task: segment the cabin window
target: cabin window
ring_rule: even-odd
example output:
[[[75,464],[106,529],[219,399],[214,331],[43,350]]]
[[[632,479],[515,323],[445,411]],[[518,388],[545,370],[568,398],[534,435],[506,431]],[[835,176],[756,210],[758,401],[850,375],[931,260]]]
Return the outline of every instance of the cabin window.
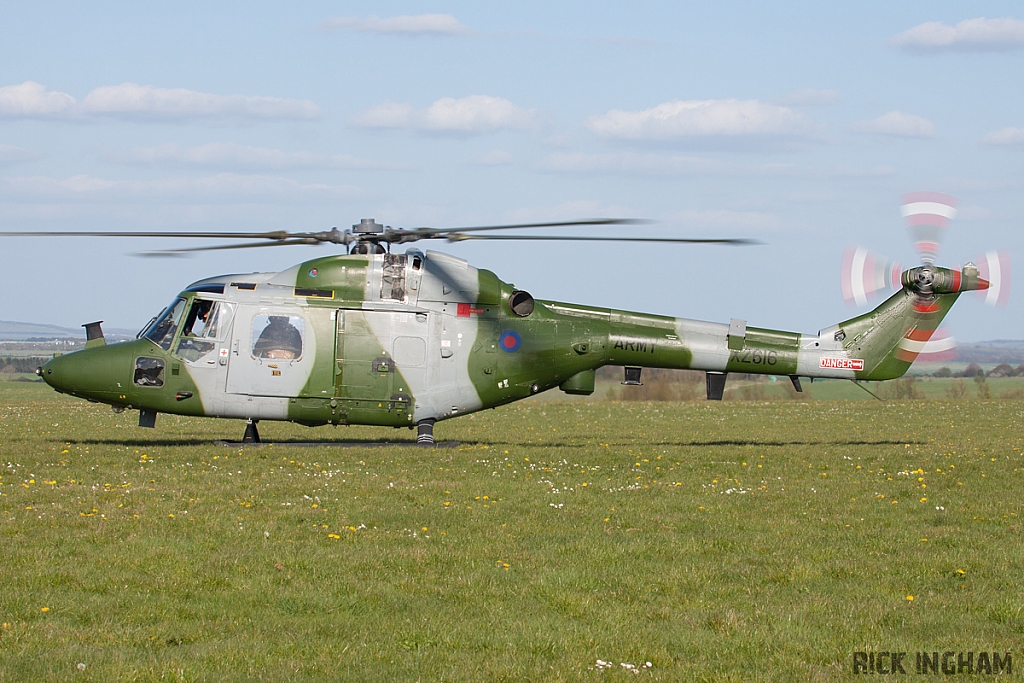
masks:
[[[133,381],[135,385],[147,387],[161,387],[164,383],[164,374],[165,364],[163,360],[155,358],[140,357],[136,359]]]
[[[164,349],[169,350],[186,305],[185,299],[179,298],[167,307],[147,329],[142,336]]]
[[[304,323],[303,319],[297,316],[277,315],[259,315],[254,318],[252,332],[252,356],[255,358],[277,360],[294,360],[301,358],[303,345]]]

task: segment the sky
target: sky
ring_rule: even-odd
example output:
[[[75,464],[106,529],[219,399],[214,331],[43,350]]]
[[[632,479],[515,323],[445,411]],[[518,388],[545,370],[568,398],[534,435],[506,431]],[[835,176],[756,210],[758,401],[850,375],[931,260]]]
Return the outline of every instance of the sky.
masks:
[[[937,263],[953,267],[1000,248],[1016,263],[1024,253],[1019,227],[1024,219],[1024,12],[1013,2],[816,3],[694,2],[428,3],[5,3],[0,7],[0,230],[312,231],[348,227],[368,216],[393,227],[450,227],[605,217],[649,219],[649,225],[558,231],[571,234],[753,238],[763,244],[745,247],[624,244],[422,242],[416,246],[456,254],[541,298],[608,307],[812,333],[866,310],[843,303],[839,267],[847,245],[860,245],[912,267],[918,261],[899,211],[903,193],[930,190],[954,195],[960,202]],[[111,327],[138,329],[190,282],[217,274],[281,270],[338,248],[301,246],[217,252],[176,259],[140,258],[135,251],[197,245],[199,240],[0,238],[0,319],[74,326],[102,318]],[[1024,301],[1015,293],[1002,310],[965,295],[946,320],[958,340],[1024,339]]]

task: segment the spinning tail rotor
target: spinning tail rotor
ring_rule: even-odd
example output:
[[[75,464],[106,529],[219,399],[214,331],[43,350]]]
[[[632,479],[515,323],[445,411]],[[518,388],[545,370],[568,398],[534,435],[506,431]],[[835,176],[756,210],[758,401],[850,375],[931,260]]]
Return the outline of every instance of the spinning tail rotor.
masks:
[[[876,297],[878,292],[899,289],[902,264],[887,259],[862,247],[850,245],[844,252],[841,274],[841,283],[844,300],[851,305],[863,306]]]
[[[914,291],[913,307],[914,313],[895,353],[900,360],[932,362],[947,361],[956,356],[956,342],[947,329],[937,327],[945,313],[939,307],[934,294],[978,291],[987,305],[1004,307],[1010,294],[1010,261],[1005,251],[991,251],[961,269],[947,269],[934,266],[946,231],[957,212],[957,200],[949,195],[933,192],[915,192],[904,195],[901,212],[922,265],[905,271],[900,263],[888,259],[859,246],[848,246],[844,253],[841,272],[842,295],[848,305],[863,306],[880,294],[904,288]]]
[[[989,283],[989,288],[982,293],[986,305],[1002,308],[1006,306],[1010,294],[1011,274],[1009,257],[1006,252],[993,250],[978,259],[979,275]]]
[[[933,264],[940,249],[948,224],[957,215],[956,199],[950,195],[934,192],[915,192],[904,195],[901,213],[907,224],[915,247],[923,264]]]

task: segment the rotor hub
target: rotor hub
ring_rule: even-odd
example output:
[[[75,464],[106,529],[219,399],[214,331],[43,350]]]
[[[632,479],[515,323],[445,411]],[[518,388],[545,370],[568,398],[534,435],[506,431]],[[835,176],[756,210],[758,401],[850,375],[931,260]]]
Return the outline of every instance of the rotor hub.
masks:
[[[359,223],[352,226],[353,232],[360,235],[379,234],[383,234],[385,228],[382,224],[378,223],[372,218],[363,218]]]

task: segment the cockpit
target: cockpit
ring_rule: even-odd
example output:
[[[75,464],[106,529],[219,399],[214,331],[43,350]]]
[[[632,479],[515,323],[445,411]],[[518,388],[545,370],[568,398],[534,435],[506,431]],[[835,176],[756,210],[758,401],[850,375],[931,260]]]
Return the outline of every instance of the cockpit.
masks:
[[[186,300],[182,298],[177,298],[155,318],[151,322],[140,334],[140,338],[145,338],[165,350],[169,350],[186,305]]]
[[[152,342],[164,350],[171,350],[180,327],[179,341],[173,352],[191,363],[197,361],[216,350],[216,340],[221,339],[230,321],[231,311],[231,304],[199,298],[189,299],[178,297],[144,329],[140,336]]]

